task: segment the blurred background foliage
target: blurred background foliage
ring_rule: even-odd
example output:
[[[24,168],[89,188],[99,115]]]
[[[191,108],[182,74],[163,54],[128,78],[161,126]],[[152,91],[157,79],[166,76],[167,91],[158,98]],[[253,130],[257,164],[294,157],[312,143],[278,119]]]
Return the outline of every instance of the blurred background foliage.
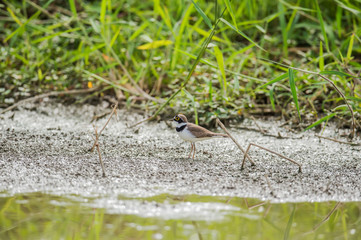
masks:
[[[361,0],[296,0],[260,1],[246,0],[242,1],[216,0],[212,1],[172,0],[159,1],[115,0],[92,1],[78,0],[61,1],[57,0],[5,0],[0,5],[0,106],[4,107],[27,97],[51,91],[94,88],[94,93],[68,98],[69,102],[95,102],[100,98],[121,100],[128,108],[138,108],[152,115],[174,92],[179,91],[160,113],[167,116],[179,111],[191,115],[192,120],[207,125],[217,116],[225,120],[248,116],[278,116],[296,123],[302,122],[304,127],[318,120],[325,121],[332,117],[345,127],[351,127],[351,114],[342,97],[332,85],[316,75],[294,69],[290,71],[290,67],[322,74],[332,81],[344,95],[355,113],[356,127],[360,130],[361,97]],[[215,34],[209,44],[203,44],[212,32],[212,28]],[[187,77],[193,66],[195,70]],[[201,60],[195,65],[197,57]]]

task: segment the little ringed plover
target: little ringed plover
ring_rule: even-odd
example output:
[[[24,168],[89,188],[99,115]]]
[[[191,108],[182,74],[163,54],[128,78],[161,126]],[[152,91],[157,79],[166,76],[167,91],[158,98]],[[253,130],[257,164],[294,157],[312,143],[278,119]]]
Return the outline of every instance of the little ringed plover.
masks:
[[[228,135],[219,133],[215,133],[208,130],[202,127],[192,123],[189,123],[185,115],[181,114],[179,114],[173,117],[172,123],[176,126],[176,130],[178,134],[182,139],[191,143],[191,151],[188,157],[189,159],[193,150],[193,160],[194,158],[196,149],[195,146],[195,142],[215,138],[221,138],[228,137]]]

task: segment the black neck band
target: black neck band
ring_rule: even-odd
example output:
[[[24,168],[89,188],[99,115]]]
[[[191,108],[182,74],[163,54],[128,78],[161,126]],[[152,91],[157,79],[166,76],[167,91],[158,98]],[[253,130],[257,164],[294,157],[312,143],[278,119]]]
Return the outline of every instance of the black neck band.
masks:
[[[186,126],[186,124],[180,127],[177,127],[176,130],[178,132],[182,131],[182,129],[183,131]]]

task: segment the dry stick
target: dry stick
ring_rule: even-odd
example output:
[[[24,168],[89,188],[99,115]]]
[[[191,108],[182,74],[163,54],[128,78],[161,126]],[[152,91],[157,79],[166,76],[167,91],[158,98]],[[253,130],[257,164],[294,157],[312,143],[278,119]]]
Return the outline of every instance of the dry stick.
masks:
[[[268,202],[261,202],[254,205],[250,205],[249,206],[248,201],[245,197],[244,199],[245,203],[246,203],[246,207],[249,209],[252,209],[266,204]]]
[[[196,222],[197,221],[192,221],[192,223],[194,226],[197,232],[199,240],[203,240],[203,238],[200,231],[199,230],[198,226]]]
[[[265,132],[258,124],[256,120],[252,115],[251,117],[255,124],[258,128],[260,131],[260,132],[264,134]]]
[[[105,128],[109,122],[112,117],[115,112],[116,114],[116,109],[118,105],[118,104],[117,102],[114,106],[112,111],[107,121],[103,127],[100,131],[98,135],[98,137],[100,136],[102,132]],[[91,152],[93,151],[96,145],[97,141],[95,141],[92,148],[91,147]]]
[[[274,195],[274,192],[272,186],[271,188],[271,184],[268,178],[267,174],[264,175],[268,186],[271,191],[271,195]]]
[[[347,142],[332,138],[326,137],[320,135],[316,135],[316,137],[317,137],[329,140],[340,143],[345,144],[347,144],[353,146],[360,146],[361,144],[361,143],[359,143]]]
[[[99,135],[97,131],[97,127],[93,124],[93,129],[94,127],[96,137],[93,148],[92,147],[92,152],[95,145],[97,148],[97,149],[99,156],[99,160],[101,164],[103,175],[103,177],[106,177],[104,164],[103,163],[101,156],[100,147],[99,149],[99,144],[98,139],[99,141]]]
[[[262,149],[272,153],[289,161],[299,166],[299,172],[302,172],[301,165],[297,162],[283,155],[271,150],[256,144],[252,143],[250,143],[247,148],[242,164],[241,169],[245,168],[244,167],[245,160],[248,155],[248,151],[249,152],[251,146],[255,146]]]
[[[0,114],[2,114],[15,108],[22,104],[26,103],[27,102],[36,101],[36,100],[52,96],[62,95],[63,94],[67,94],[69,95],[74,94],[87,93],[92,92],[98,89],[99,88],[92,88],[88,89],[72,90],[67,91],[63,91],[57,92],[55,91],[43,94],[42,94],[32,97],[22,100],[14,104],[0,112]]]
[[[314,227],[312,231],[318,230],[316,229],[319,228],[323,223],[327,221],[330,217],[337,209],[341,203],[342,202],[337,202],[337,204],[335,206],[322,221]]]
[[[101,153],[99,145],[99,138],[102,132],[105,128],[109,122],[115,112],[116,115],[116,109],[118,105],[118,103],[117,102],[114,106],[109,118],[103,127],[98,134],[97,128],[93,123],[93,127],[95,131],[95,137],[93,146],[90,151],[93,152],[94,148],[96,147],[99,156],[99,160],[102,168],[103,176],[104,177],[106,176],[105,172],[105,168],[102,160]]]
[[[233,137],[225,127],[221,121],[217,118],[216,119],[217,124],[221,125],[220,126],[233,141],[237,146],[245,155],[251,163],[253,165],[255,165],[254,161],[252,161],[252,159],[248,156],[244,150],[240,145]]]

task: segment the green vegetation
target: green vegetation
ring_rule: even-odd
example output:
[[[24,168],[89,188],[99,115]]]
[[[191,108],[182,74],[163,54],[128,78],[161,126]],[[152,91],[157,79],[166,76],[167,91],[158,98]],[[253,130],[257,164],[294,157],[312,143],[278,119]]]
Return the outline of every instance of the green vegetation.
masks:
[[[327,0],[232,1],[228,0],[201,1],[169,0],[164,1],[108,0],[96,1],[74,0],[65,1],[51,0],[5,0],[0,10],[0,40],[2,44],[0,58],[0,104],[5,106],[24,98],[46,92],[95,87],[96,91],[90,96],[77,98],[78,102],[109,94],[122,101],[129,107],[137,107],[155,114],[172,114],[178,110],[196,117],[195,121],[209,124],[217,116],[224,119],[250,115],[277,115],[297,123],[307,123],[303,127],[337,118],[343,126],[352,127],[352,108],[356,121],[355,126],[360,130],[361,100],[361,2],[344,0],[335,1]]]
[[[19,196],[7,197],[0,197],[0,239],[7,239],[143,239],[358,239],[360,230],[361,210],[359,203],[344,203],[338,204],[334,202],[310,203],[266,204],[259,206],[260,200],[223,197],[195,196],[194,195],[179,197],[163,195],[142,199],[125,199],[126,201],[139,200],[154,205],[154,214],[161,213],[158,217],[150,215],[143,216],[141,210],[137,215],[131,214],[109,214],[106,209],[91,207],[92,199],[82,200],[75,196],[82,204],[70,199],[74,197],[61,197],[37,193]],[[219,211],[207,216],[207,220],[196,220],[200,218],[196,213],[186,218],[169,218],[169,213],[164,212],[163,204],[172,206],[179,204],[206,204],[210,202],[227,205],[235,210],[225,212]],[[246,200],[251,208],[247,207]]]

